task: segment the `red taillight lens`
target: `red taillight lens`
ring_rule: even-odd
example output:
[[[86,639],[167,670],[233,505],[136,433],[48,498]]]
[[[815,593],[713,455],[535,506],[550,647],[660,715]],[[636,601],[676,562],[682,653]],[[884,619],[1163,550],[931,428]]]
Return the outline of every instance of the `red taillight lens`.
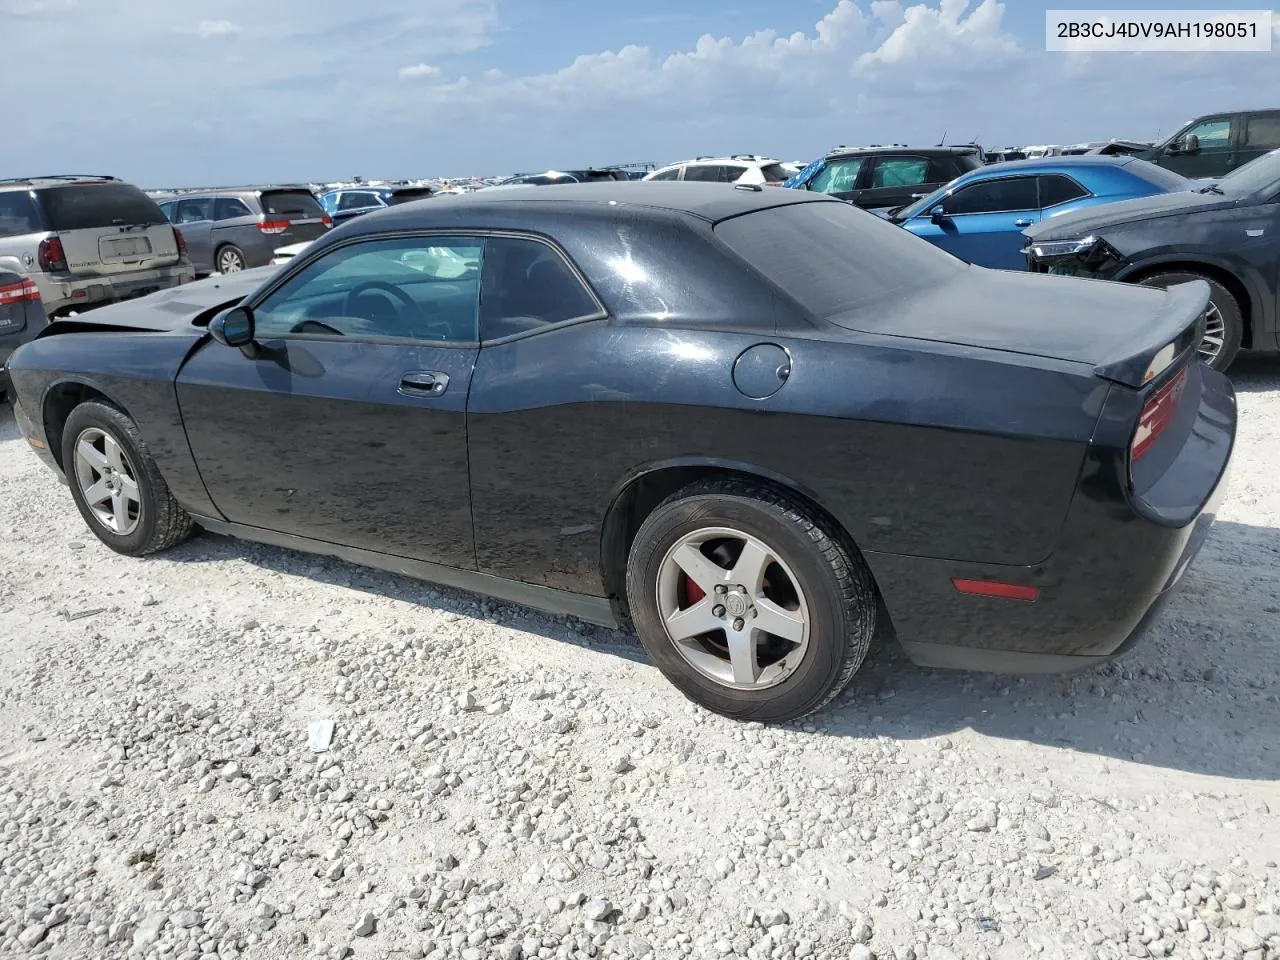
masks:
[[[1151,447],[1173,419],[1185,389],[1189,369],[1184,367],[1174,378],[1154,392],[1144,406],[1131,446],[1131,462],[1137,462]]]
[[[1038,587],[997,581],[953,578],[952,583],[956,590],[962,593],[978,596],[1017,600],[1031,602],[1038,599],[1040,591]]]
[[[0,284],[0,305],[5,305],[22,302],[40,302],[40,296],[36,284],[30,280],[24,280],[18,283],[8,284]]]
[[[265,234],[279,234],[285,232],[290,226],[290,221],[286,220],[264,220],[257,224],[258,229]]]
[[[65,252],[60,237],[51,237],[40,242],[38,249],[38,262],[42,271],[49,272],[65,272],[67,268]]]
[[[180,231],[175,227],[173,230],[174,237],[179,255],[181,256],[187,253],[187,245],[185,239]]]
[[[333,223],[332,218],[326,215],[322,219],[323,225],[327,228],[331,228]]]

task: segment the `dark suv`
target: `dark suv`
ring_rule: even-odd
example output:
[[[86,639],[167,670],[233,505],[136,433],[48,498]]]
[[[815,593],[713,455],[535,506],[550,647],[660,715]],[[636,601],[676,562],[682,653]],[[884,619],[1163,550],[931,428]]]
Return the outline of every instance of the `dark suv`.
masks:
[[[175,195],[158,197],[159,208],[184,236],[187,250],[198,274],[229,273],[270,264],[275,248],[315,240],[330,228],[332,221],[308,186],[285,185],[281,186],[190,190]]]
[[[786,182],[785,186],[829,194],[867,209],[899,207],[920,198],[960,176],[984,165],[982,150],[973,145],[960,146],[908,147],[904,145],[836,148]]]
[[[1280,108],[1262,110],[1240,111],[1209,115],[1192,120],[1166,140],[1138,156],[1190,178],[1217,178],[1280,147]]]

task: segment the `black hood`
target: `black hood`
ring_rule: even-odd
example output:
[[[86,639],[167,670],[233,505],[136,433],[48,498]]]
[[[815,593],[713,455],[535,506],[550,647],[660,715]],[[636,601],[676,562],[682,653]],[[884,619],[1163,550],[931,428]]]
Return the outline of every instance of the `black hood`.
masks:
[[[170,332],[189,327],[198,316],[214,308],[232,305],[248,296],[264,283],[278,268],[262,267],[225,275],[215,275],[205,279],[163,290],[140,298],[107,305],[52,323],[41,333],[44,337],[68,332],[110,329],[138,331]]]
[[[1105,204],[1053,216],[1022,231],[1030,240],[1075,239],[1106,228],[1158,218],[1209,211],[1233,206],[1237,199],[1210,192],[1179,191]]]

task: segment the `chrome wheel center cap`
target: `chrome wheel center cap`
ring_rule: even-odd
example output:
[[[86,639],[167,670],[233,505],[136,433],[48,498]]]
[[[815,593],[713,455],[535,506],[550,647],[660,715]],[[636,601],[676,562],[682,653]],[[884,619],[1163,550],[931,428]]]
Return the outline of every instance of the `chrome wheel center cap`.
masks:
[[[731,616],[738,617],[745,615],[750,608],[750,602],[743,592],[735,590],[727,593],[724,598],[724,605],[727,611]]]

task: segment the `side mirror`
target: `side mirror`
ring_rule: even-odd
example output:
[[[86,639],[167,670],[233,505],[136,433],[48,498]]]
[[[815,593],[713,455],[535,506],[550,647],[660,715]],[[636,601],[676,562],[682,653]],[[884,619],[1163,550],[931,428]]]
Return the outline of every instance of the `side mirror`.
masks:
[[[930,209],[930,218],[932,222],[936,224],[941,223],[949,219],[944,205],[939,204]]]
[[[1187,136],[1184,141],[1182,149],[1184,153],[1191,154],[1199,153],[1200,147],[1198,136],[1193,134]]]
[[[244,306],[237,306],[215,315],[210,322],[208,328],[210,336],[216,341],[224,346],[242,348],[249,346],[254,342],[254,317],[251,309]]]

